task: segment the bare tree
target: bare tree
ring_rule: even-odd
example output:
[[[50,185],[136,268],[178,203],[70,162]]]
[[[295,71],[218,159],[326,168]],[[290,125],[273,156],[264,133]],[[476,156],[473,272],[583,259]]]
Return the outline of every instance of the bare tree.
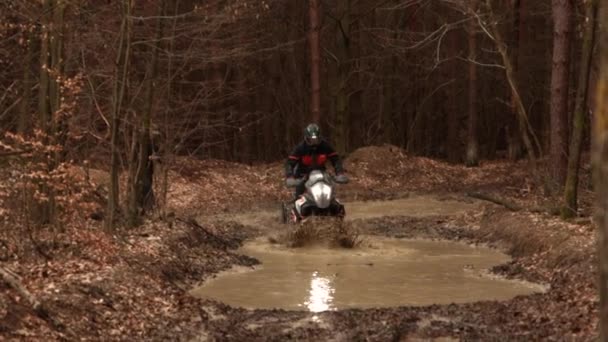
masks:
[[[564,183],[566,178],[568,159],[568,103],[570,56],[571,37],[573,18],[573,11],[571,0],[552,0],[552,10],[554,25],[553,64],[551,82],[551,127],[550,131],[551,135],[551,177],[557,189],[561,189]]]
[[[313,122],[320,122],[321,101],[320,68],[321,59],[320,36],[320,5],[319,0],[309,0],[309,38],[311,62],[310,68],[311,96],[311,117]]]
[[[494,42],[502,59],[502,64],[512,97],[512,102],[515,107],[517,113],[518,125],[521,137],[523,141],[530,159],[534,161],[538,158],[536,151],[541,152],[540,144],[529,119],[528,113],[524,105],[521,95],[521,90],[515,76],[513,64],[509,55],[506,43],[497,25],[496,18],[494,14],[493,5],[491,0],[486,0],[485,4],[488,11],[488,18],[489,24],[486,24],[480,20],[478,21],[484,31]]]
[[[45,0],[43,4],[43,20],[41,38],[40,59],[39,64],[40,70],[38,94],[38,109],[41,126],[46,132],[49,124],[51,113],[50,114],[49,97],[50,77],[49,73],[50,65],[50,51],[49,42],[51,34],[51,17],[53,2],[52,0]]]
[[[523,21],[523,5],[522,0],[512,0],[513,20],[512,31],[513,29],[512,39],[512,43],[510,47],[510,56],[513,66],[513,77],[518,80],[518,84],[521,84],[519,75],[520,69],[520,61],[521,57],[520,48],[522,37]],[[520,129],[520,123],[518,119],[516,97],[511,91],[511,103],[512,115],[508,122],[508,133],[509,138],[508,145],[508,155],[511,160],[516,160],[522,156],[522,149]]]
[[[468,109],[469,113],[468,118],[468,136],[465,162],[467,166],[477,166],[479,163],[479,146],[477,129],[478,131],[478,115],[477,96],[478,92],[477,85],[477,65],[475,62],[477,54],[477,39],[476,35],[477,29],[477,25],[474,20],[470,20],[467,28],[468,38],[468,57],[470,61],[469,63],[468,94]],[[477,10],[477,0],[472,0],[470,6],[470,10],[474,14]]]
[[[115,216],[120,207],[119,194],[119,150],[118,141],[120,118],[123,107],[123,102],[126,96],[131,50],[132,19],[131,16],[132,4],[131,0],[124,0],[122,3],[122,16],[119,40],[115,63],[115,75],[112,98],[111,142],[110,181],[110,192],[108,200],[108,205],[105,222],[106,229],[110,229],[114,227]]]
[[[60,77],[62,75],[64,54],[63,47],[64,14],[66,6],[65,0],[44,0],[43,7],[41,41],[39,72],[38,102],[40,127],[46,135],[45,143],[58,143],[62,118],[60,111],[62,100]],[[43,185],[42,190],[49,198],[48,202],[41,205],[38,218],[40,222],[53,223],[55,216],[55,197],[51,188]],[[57,152],[54,159],[42,161],[47,163],[50,170],[54,169],[59,161]]]
[[[151,127],[152,117],[155,101],[155,93],[157,79],[159,54],[162,47],[162,41],[164,25],[165,1],[161,0],[158,9],[155,32],[155,42],[150,45],[150,58],[147,64],[146,78],[144,82],[145,92],[145,99],[140,126],[133,134],[137,135],[137,144],[133,147],[136,152],[136,157],[132,160],[129,189],[128,222],[130,226],[134,226],[138,224],[140,215],[154,206],[153,177],[153,162],[150,158],[154,151],[154,144],[151,134]]]
[[[348,80],[350,72],[350,60],[351,56],[350,45],[350,27],[351,23],[350,16],[350,0],[338,0],[337,7],[337,14],[338,16],[335,20],[336,27],[335,36],[337,51],[335,58],[337,76],[335,79],[335,84],[331,88],[335,89],[335,101],[336,107],[335,120],[334,124],[335,128],[334,140],[337,151],[342,154],[346,153],[348,145],[348,123],[350,122],[349,107]]]
[[[33,27],[28,35],[26,40],[27,48],[25,59],[23,62],[23,74],[22,78],[23,94],[20,106],[20,113],[17,127],[17,131],[22,134],[26,132],[32,118],[30,113],[31,107],[30,105],[31,101],[33,84],[32,73],[33,59],[35,48],[35,43],[37,31]]]
[[[566,183],[564,191],[564,204],[561,211],[562,217],[567,218],[574,217],[577,212],[577,197],[579,176],[579,168],[582,150],[583,134],[585,122],[585,114],[587,111],[587,102],[589,83],[589,76],[591,71],[592,61],[592,53],[595,42],[595,35],[597,19],[598,0],[590,0],[586,2],[586,12],[584,26],[583,48],[579,76],[574,113],[569,155]]]

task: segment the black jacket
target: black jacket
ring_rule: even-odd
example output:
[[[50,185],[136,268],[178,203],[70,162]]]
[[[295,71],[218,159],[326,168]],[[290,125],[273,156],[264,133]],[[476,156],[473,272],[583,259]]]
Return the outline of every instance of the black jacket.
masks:
[[[344,172],[341,160],[337,153],[327,141],[323,140],[317,145],[309,145],[304,142],[300,143],[290,154],[285,165],[285,173],[286,177],[301,177],[314,170],[325,170],[325,163],[329,160],[331,161],[337,174]]]

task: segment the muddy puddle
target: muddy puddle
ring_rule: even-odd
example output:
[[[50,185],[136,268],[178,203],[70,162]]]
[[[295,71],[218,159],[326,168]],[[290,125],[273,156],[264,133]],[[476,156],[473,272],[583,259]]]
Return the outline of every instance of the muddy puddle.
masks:
[[[217,300],[236,307],[268,309],[276,308],[317,312],[347,308],[362,308],[459,303],[486,300],[503,300],[544,290],[542,286],[523,282],[506,280],[488,274],[486,270],[491,267],[509,261],[509,256],[492,249],[473,247],[459,243],[430,241],[364,237],[364,245],[354,250],[315,247],[300,249],[289,249],[280,245],[273,245],[261,239],[246,243],[239,252],[259,259],[263,264],[255,269],[235,269],[220,274],[192,292],[194,296]]]
[[[478,206],[475,202],[469,203],[452,199],[447,199],[443,200],[430,196],[416,196],[408,198],[386,201],[373,201],[351,202],[345,204],[347,212],[347,220],[368,219],[387,216],[403,216],[418,217],[439,216],[454,215],[478,208]]]

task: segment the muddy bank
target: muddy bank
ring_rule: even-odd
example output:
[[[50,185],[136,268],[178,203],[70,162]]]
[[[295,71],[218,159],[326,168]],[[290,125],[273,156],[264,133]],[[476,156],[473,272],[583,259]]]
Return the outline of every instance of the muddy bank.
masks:
[[[25,285],[45,306],[50,316],[61,324],[53,328],[32,311],[30,307],[12,295],[12,290],[0,284],[0,298],[9,300],[1,305],[0,336],[7,340],[119,340],[123,341],[188,339],[199,335],[205,321],[209,321],[209,315],[204,309],[204,304],[188,295],[187,290],[198,282],[218,272],[236,265],[247,267],[257,264],[256,260],[233,252],[247,236],[243,234],[243,227],[237,224],[224,223],[202,226],[191,220],[177,220],[171,223],[163,222],[148,222],[143,226],[119,237],[110,237],[104,234],[87,232],[94,235],[82,240],[79,245],[53,250],[51,254],[52,259],[32,268],[33,260],[27,264],[11,263],[6,266],[22,277]],[[73,256],[73,251],[81,251],[77,259]],[[32,281],[40,276],[44,281]]]

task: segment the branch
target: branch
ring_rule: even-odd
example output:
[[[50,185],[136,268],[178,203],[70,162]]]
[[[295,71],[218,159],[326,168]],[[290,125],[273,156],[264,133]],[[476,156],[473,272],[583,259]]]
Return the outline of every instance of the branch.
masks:
[[[13,81],[10,85],[4,92],[3,96],[0,99],[0,104],[2,104],[9,93],[10,91],[16,83],[18,81]]]
[[[112,130],[111,129],[111,125],[109,121],[104,114],[97,100],[97,99],[94,86],[92,82],[89,74],[85,72],[87,81],[91,91],[91,96],[97,110],[99,114],[108,127],[108,131]],[[81,57],[83,69],[87,71],[86,64],[84,53],[84,49],[81,49]]]
[[[487,194],[472,192],[465,194],[469,197],[471,197],[477,199],[486,201],[503,206],[511,211],[520,211],[524,208],[518,205],[503,199],[498,198]]]
[[[28,303],[37,315],[44,320],[50,324],[54,329],[62,331],[66,329],[64,325],[56,319],[50,316],[49,312],[38,299],[31,294],[23,285],[20,280],[18,275],[7,269],[0,267],[0,279],[7,283],[11,287],[18,292],[20,296],[27,300]]]
[[[192,15],[196,14],[196,11],[190,11],[185,13],[173,15],[169,15],[143,16],[129,16],[127,17],[133,20],[144,21],[150,20],[165,19],[172,19],[170,20],[178,19],[187,18],[191,16]]]
[[[0,114],[0,120],[4,119],[5,116],[10,113],[11,110],[18,104],[22,101],[24,101],[25,100],[21,97],[20,97],[15,101],[2,112],[2,114]]]
[[[486,67],[490,67],[502,69],[504,70],[505,69],[504,65],[496,64],[492,64],[484,63],[474,60],[470,58],[465,58],[458,56],[456,58],[463,61],[468,62],[475,64],[479,66]]]
[[[25,149],[27,150],[10,151],[4,152],[0,152],[0,158],[3,157],[7,157],[21,155],[25,154],[30,153],[34,150],[32,149]]]

